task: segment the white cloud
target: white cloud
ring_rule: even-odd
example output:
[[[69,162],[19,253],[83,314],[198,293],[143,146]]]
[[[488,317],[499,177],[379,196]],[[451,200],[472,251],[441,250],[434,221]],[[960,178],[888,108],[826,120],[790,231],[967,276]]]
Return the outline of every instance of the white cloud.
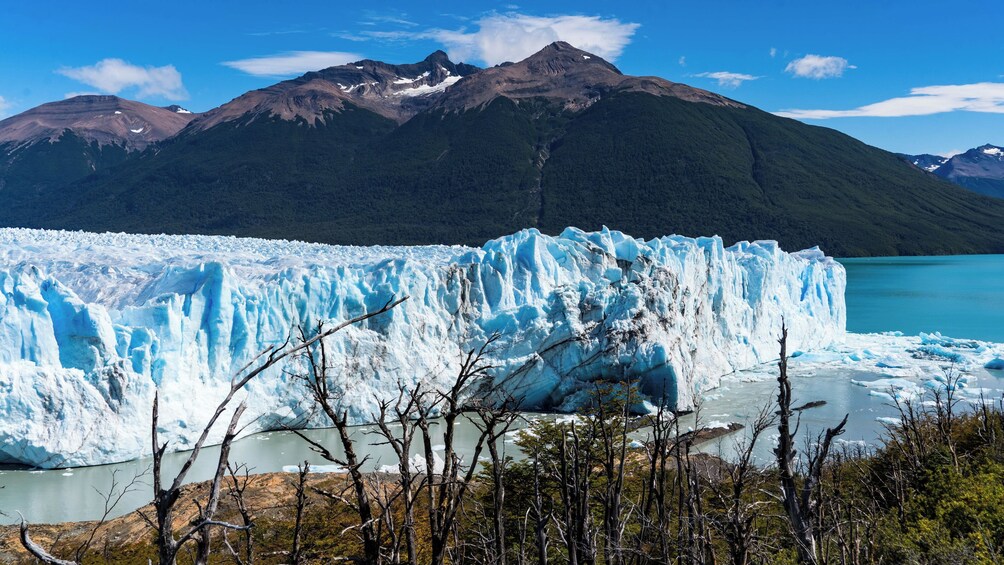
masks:
[[[0,96],[0,118],[3,118],[7,116],[8,112],[13,106],[13,104],[5,99],[3,96]]]
[[[848,110],[809,110],[791,109],[775,113],[780,116],[801,119],[823,119],[847,117],[895,117],[928,115],[958,111],[1004,114],[1004,83],[985,82],[971,84],[930,86],[911,89],[910,95],[886,100]]]
[[[720,87],[731,88],[738,88],[743,82],[756,80],[762,77],[747,74],[721,71],[709,72],[700,73],[693,76],[715,79]]]
[[[338,65],[342,65],[364,58],[356,53],[316,51],[292,51],[284,53],[262,57],[223,62],[224,66],[230,67],[252,75],[276,77],[294,75]]]
[[[769,54],[771,58],[775,58],[777,54],[777,50],[775,47],[771,47],[769,51]]]
[[[678,62],[680,66],[686,66],[686,57],[684,56],[680,56]]]
[[[58,73],[109,94],[117,94],[124,90],[135,89],[136,98],[161,97],[171,100],[183,100],[188,98],[188,94],[182,82],[182,76],[173,65],[158,67],[143,67],[131,64],[120,59],[107,58],[91,66],[58,69]]]
[[[818,79],[835,78],[841,77],[846,69],[856,69],[855,65],[850,65],[848,61],[841,57],[809,54],[789,62],[785,70],[797,77]],[[776,53],[773,49],[771,54],[772,58]]]
[[[64,99],[73,98],[79,96],[87,96],[100,95],[101,93],[94,91],[71,91],[73,92],[68,92],[64,94]]]
[[[605,19],[594,16],[565,15],[549,17],[541,17],[515,13],[490,14],[476,21],[478,31],[434,29],[418,34],[415,38],[431,38],[443,44],[452,59],[462,61],[480,61],[492,65],[508,61],[519,61],[533,54],[552,42],[565,41],[580,49],[590,52],[611,61],[616,59],[631,40],[639,24],[622,22],[617,19]]]
[[[417,27],[419,24],[404,18],[390,15],[373,15],[375,16],[370,16],[364,24],[371,25],[374,23],[388,23],[408,27]]]

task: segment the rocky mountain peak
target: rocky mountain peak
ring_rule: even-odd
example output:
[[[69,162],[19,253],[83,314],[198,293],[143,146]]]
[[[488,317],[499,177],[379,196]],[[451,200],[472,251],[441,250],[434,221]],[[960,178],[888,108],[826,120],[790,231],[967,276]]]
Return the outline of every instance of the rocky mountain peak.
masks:
[[[595,72],[608,72],[618,75],[622,75],[621,71],[611,64],[598,56],[589,53],[562,41],[558,41],[550,44],[525,60],[527,68],[534,73],[546,75],[560,75],[568,72],[573,69],[588,69]]]
[[[436,51],[417,63],[396,65],[368,59],[311,72],[266,88],[249,92],[220,107],[208,112],[192,123],[188,131],[201,131],[221,123],[236,120],[250,120],[273,116],[287,120],[301,119],[312,125],[325,119],[327,113],[340,111],[347,102],[389,118],[402,122],[431,105],[439,94],[462,78],[480,71],[477,66],[453,63],[444,51]]]
[[[990,144],[986,144],[975,149],[977,151],[981,154],[987,156],[995,158],[999,160],[1004,160],[1004,148]]]
[[[500,96],[511,99],[542,98],[557,101],[570,110],[580,110],[589,106],[608,94],[621,91],[644,92],[660,96],[671,96],[690,101],[741,107],[738,103],[713,93],[654,77],[634,77],[625,75],[613,65],[600,57],[577,48],[565,42],[558,41],[550,44],[531,56],[517,63],[508,63],[480,71],[458,85],[443,93],[436,105],[450,111],[464,110],[485,105]]]
[[[908,161],[921,168],[974,191],[995,197],[1004,198],[1004,147],[989,144],[985,144],[947,158],[931,155],[904,156]]]

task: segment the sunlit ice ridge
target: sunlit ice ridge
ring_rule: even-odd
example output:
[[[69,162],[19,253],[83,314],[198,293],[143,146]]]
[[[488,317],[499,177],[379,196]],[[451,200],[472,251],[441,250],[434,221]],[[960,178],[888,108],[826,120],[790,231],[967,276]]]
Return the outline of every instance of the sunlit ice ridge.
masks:
[[[595,381],[637,381],[644,393],[668,399],[673,408],[688,409],[700,393],[717,386],[721,376],[775,359],[782,322],[790,328],[789,349],[803,352],[827,348],[845,340],[845,269],[817,248],[786,254],[774,241],[742,242],[726,248],[721,239],[668,236],[645,241],[606,228],[592,233],[569,227],[556,238],[531,229],[489,241],[484,246],[354,247],[231,237],[106,234],[0,228],[0,461],[46,468],[107,463],[148,454],[153,393],[160,392],[160,434],[175,450],[191,446],[212,410],[230,388],[230,376],[267,347],[284,344],[295,327],[338,322],[381,307],[393,298],[411,297],[399,307],[332,336],[327,344],[339,397],[354,423],[372,422],[379,401],[396,396],[399,385],[444,384],[455,374],[461,352],[500,334],[489,355],[494,382],[517,395],[526,409],[572,411],[584,403]],[[306,371],[294,358],[248,384],[245,434],[300,423],[326,425],[311,415],[303,386],[292,375]]]

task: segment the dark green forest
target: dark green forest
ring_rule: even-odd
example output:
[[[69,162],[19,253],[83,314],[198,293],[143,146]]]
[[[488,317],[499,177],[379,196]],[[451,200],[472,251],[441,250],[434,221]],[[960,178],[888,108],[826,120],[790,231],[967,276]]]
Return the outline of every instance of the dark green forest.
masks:
[[[729,243],[739,240],[776,239],[789,251],[817,245],[835,256],[987,253],[1004,251],[1004,201],[979,195],[910,166],[895,155],[864,144],[838,132],[782,118],[751,108],[722,107],[641,93],[615,93],[576,113],[550,101],[497,98],[485,107],[462,112],[424,111],[402,125],[350,104],[314,123],[261,119],[225,123],[204,132],[183,134],[127,159],[110,159],[95,174],[67,183],[29,183],[9,174],[0,197],[0,220],[4,225],[139,232],[197,233],[288,238],[340,244],[403,244],[458,243],[473,245],[530,226],[555,234],[570,224],[590,231],[603,225],[645,238],[675,233],[693,236],[719,234]],[[66,141],[45,148],[51,153]]]

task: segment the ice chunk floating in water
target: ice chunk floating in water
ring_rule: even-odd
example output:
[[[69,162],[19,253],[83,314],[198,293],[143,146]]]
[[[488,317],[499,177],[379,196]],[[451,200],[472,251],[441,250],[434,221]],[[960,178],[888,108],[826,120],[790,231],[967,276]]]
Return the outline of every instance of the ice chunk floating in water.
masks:
[[[150,236],[0,229],[0,461],[47,467],[104,463],[137,457],[148,452],[149,413],[155,390],[161,394],[161,436],[179,450],[191,444],[228,385],[230,375],[265,347],[283,344],[294,325],[345,320],[406,294],[412,298],[389,313],[335,335],[329,343],[338,383],[353,422],[369,422],[379,400],[395,393],[398,383],[442,382],[453,377],[461,348],[477,347],[495,331],[504,336],[492,354],[493,376],[523,398],[525,407],[573,410],[595,379],[639,379],[648,393],[665,393],[681,407],[690,407],[694,392],[714,387],[722,375],[776,358],[782,316],[791,328],[791,349],[809,351],[840,341],[845,329],[844,269],[817,249],[787,254],[773,242],[742,242],[726,249],[719,238],[665,237],[646,241],[608,230],[590,233],[570,228],[556,238],[530,229],[488,242],[482,247],[343,247],[291,242],[200,236]],[[277,427],[306,417],[307,405],[291,364],[260,376],[248,386],[248,432]]]

